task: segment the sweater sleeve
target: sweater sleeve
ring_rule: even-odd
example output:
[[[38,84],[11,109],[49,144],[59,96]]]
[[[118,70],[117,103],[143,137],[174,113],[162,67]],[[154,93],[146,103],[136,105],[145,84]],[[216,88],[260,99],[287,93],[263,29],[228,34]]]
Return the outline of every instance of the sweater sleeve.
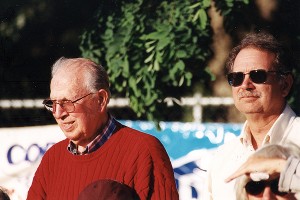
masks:
[[[287,192],[294,192],[292,193],[300,192],[300,160],[294,157],[289,157],[285,168],[281,173],[280,175],[279,186],[278,186],[280,191]]]
[[[149,143],[149,149],[151,156],[153,164],[153,182],[154,182],[152,195],[151,193],[150,195],[152,200],[178,200],[179,198],[178,192],[176,186],[174,175],[173,167],[172,166],[168,155],[165,149],[158,139],[157,139],[153,137],[153,139],[151,143]]]

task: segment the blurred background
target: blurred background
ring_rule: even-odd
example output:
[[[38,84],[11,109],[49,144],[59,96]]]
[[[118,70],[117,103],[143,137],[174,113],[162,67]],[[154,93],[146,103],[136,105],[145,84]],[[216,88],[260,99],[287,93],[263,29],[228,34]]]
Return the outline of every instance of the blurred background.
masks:
[[[23,132],[30,134],[31,141],[23,144],[28,154],[34,146],[39,150],[37,159],[25,159],[36,167],[43,153],[40,146],[31,144],[48,145],[59,140],[62,136],[49,136],[52,130],[58,131],[53,118],[41,105],[42,99],[49,97],[49,86],[51,65],[60,57],[86,57],[94,60],[106,68],[110,76],[112,95],[110,110],[115,117],[126,124],[154,135],[162,141],[170,155],[176,176],[177,184],[187,182],[191,188],[180,186],[181,194],[188,191],[190,199],[201,199],[199,192],[203,186],[199,181],[203,178],[203,157],[208,158],[207,149],[213,149],[228,139],[237,136],[245,118],[235,109],[231,96],[231,89],[225,77],[224,64],[229,51],[235,45],[249,32],[266,31],[271,33],[290,49],[295,60],[295,86],[289,102],[296,112],[300,113],[300,93],[296,88],[300,86],[298,77],[300,52],[300,0],[175,0],[171,1],[131,0],[104,0],[100,1],[92,0],[84,2],[80,0],[0,0],[0,129],[3,137],[11,138],[11,146],[25,141]],[[3,147],[0,151],[0,156],[7,169],[12,166],[16,167],[20,162],[7,161],[8,152]],[[35,168],[26,173],[25,191],[29,184]],[[37,133],[44,131],[50,141],[41,141]],[[1,186],[14,172],[6,172],[2,166],[2,173],[10,175],[0,181]],[[160,131],[151,123],[160,124]],[[182,151],[177,150],[180,142]],[[16,171],[24,168],[17,166]],[[201,171],[195,172],[195,168]],[[18,184],[24,184],[23,180]],[[12,182],[6,185],[16,184]]]
[[[50,1],[44,0],[0,0],[0,100],[15,99],[41,99],[49,97],[49,85],[51,65],[61,56],[70,57],[78,57],[83,56],[93,59],[105,66],[110,75],[113,97],[130,98],[130,106],[111,110],[118,119],[137,119],[163,121],[193,121],[192,108],[178,105],[174,99],[180,100],[181,97],[191,97],[197,94],[210,97],[230,97],[231,93],[225,77],[224,63],[229,50],[247,33],[253,31],[267,31],[273,34],[293,51],[295,58],[299,58],[300,46],[300,2],[296,0],[227,0],[171,1],[151,1],[141,0],[131,1],[121,0],[99,1],[91,0],[87,3],[77,0]],[[0,127],[37,125],[54,123],[52,117],[41,108],[20,107],[16,109],[8,106],[1,106]],[[231,106],[204,106],[202,112],[202,122],[241,122],[245,119]],[[296,111],[300,111],[297,103],[299,94],[296,90],[290,101]],[[166,97],[172,97],[174,106],[167,106]],[[296,86],[300,83],[296,79]],[[295,73],[299,70],[296,66]]]

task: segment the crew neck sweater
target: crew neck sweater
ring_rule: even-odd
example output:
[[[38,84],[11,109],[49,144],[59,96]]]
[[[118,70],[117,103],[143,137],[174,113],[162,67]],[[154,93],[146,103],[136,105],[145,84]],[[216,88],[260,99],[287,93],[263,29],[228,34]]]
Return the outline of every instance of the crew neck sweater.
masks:
[[[81,191],[92,182],[104,179],[114,180],[127,185],[134,189],[141,199],[164,200],[175,200],[179,199],[176,187],[172,165],[166,152],[163,146],[158,139],[153,136],[138,131],[125,126],[120,126],[107,142],[95,152],[85,155],[73,155],[66,150],[70,140],[66,139],[54,145],[45,153],[37,170],[34,176],[32,184],[28,192],[27,200],[76,200]]]

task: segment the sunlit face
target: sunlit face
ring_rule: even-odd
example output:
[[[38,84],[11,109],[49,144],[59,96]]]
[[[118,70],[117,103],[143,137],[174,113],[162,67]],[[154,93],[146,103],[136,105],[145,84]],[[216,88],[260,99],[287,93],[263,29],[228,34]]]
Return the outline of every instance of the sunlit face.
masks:
[[[86,146],[89,142],[93,140],[102,124],[104,123],[104,118],[105,113],[99,108],[98,93],[95,93],[84,98],[75,103],[75,108],[74,112],[67,113],[60,105],[56,105],[56,112],[52,114],[54,115],[55,119],[67,138],[71,140],[76,144],[82,146]],[[74,100],[83,96],[91,92],[86,90],[83,86],[83,82],[84,84],[82,73],[77,73],[60,70],[60,72],[55,75],[51,81],[50,90],[51,88],[50,98],[54,100]]]
[[[241,85],[236,87],[232,87],[232,93],[236,108],[241,112],[245,114],[262,113],[268,115],[276,114],[277,115],[282,112],[285,102],[286,91],[284,94],[279,80],[277,73],[269,73],[266,83],[256,84],[249,78],[249,74],[245,75],[245,79]],[[252,48],[245,48],[240,51],[237,56],[234,62],[233,68],[233,72],[240,72],[247,73],[252,70],[259,69],[263,69],[269,71],[274,70],[273,65],[273,60],[275,59],[275,55],[267,52],[262,51]]]

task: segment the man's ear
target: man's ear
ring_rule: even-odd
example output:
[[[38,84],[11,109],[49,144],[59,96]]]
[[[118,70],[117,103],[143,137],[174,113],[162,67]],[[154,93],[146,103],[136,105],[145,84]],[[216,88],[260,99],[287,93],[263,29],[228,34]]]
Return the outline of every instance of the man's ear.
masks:
[[[280,83],[281,81],[280,85],[281,83],[281,89],[283,97],[289,96],[287,95],[290,93],[293,83],[294,80],[292,74],[286,74],[288,75],[283,75],[281,78]]]
[[[101,110],[104,109],[106,110],[108,102],[109,102],[109,96],[107,91],[103,89],[100,89],[98,92],[98,101],[99,107]]]

